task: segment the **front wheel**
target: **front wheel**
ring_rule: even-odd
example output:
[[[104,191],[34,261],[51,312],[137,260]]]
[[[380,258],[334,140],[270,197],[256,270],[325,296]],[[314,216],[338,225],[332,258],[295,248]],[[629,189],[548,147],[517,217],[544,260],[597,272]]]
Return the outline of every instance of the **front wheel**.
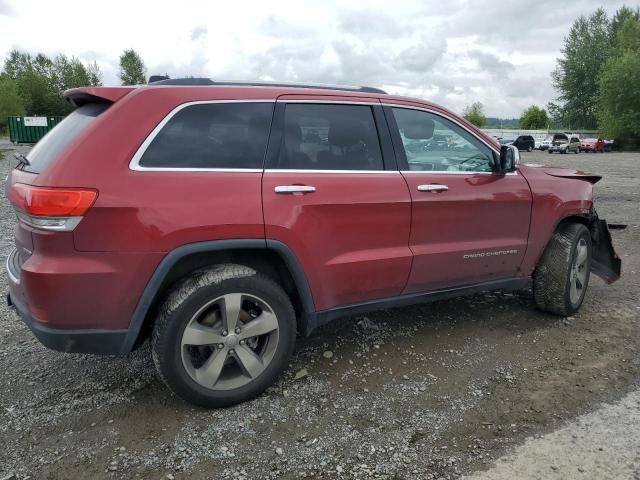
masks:
[[[576,223],[561,225],[549,242],[540,261],[533,274],[533,287],[535,303],[539,309],[559,315],[566,316],[575,313],[581,306],[589,283],[591,264],[591,254],[592,248],[590,232],[584,225]]]
[[[175,288],[167,299],[155,324],[152,339],[152,354],[157,371],[164,382],[173,392],[188,402],[205,407],[223,407],[239,403],[252,398],[270,386],[286,367],[295,342],[296,323],[294,310],[289,299],[280,286],[270,279],[245,266],[228,264],[196,272]]]
[[[527,150],[529,152],[531,152],[533,149],[530,145]]]

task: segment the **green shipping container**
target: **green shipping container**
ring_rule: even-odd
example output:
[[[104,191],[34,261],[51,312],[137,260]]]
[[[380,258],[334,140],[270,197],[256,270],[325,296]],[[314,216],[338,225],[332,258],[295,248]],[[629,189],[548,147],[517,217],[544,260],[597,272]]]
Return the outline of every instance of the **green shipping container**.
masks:
[[[45,134],[56,126],[64,117],[60,116],[46,116],[18,117],[13,116],[8,118],[8,126],[10,141],[14,143],[35,143],[41,139]]]

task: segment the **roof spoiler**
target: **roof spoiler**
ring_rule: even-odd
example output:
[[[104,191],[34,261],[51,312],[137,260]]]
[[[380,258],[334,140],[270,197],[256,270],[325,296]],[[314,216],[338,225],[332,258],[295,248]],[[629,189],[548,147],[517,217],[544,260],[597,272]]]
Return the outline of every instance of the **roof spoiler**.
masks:
[[[82,87],[66,90],[62,95],[76,108],[88,103],[114,103],[136,88],[134,87]]]

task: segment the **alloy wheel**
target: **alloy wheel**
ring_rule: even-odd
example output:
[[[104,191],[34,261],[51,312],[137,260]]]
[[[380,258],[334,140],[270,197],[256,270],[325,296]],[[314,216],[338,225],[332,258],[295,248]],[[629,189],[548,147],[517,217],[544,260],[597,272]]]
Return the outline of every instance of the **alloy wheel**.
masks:
[[[257,296],[245,293],[231,293],[219,297],[206,303],[194,314],[185,327],[181,341],[181,356],[184,368],[191,378],[205,388],[215,390],[229,390],[239,388],[249,383],[261,375],[271,362],[275,354],[279,338],[279,323],[274,311],[267,302]]]
[[[572,304],[579,303],[585,287],[588,270],[588,248],[587,241],[581,237],[576,246],[574,257],[571,267],[569,279],[570,283],[570,289],[569,294]]]

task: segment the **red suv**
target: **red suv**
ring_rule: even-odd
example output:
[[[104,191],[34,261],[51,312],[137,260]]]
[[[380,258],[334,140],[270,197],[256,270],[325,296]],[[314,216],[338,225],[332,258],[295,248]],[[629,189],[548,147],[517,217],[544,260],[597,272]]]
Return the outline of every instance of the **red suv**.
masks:
[[[204,79],[167,80],[141,87],[103,87],[72,89],[64,94],[77,109],[35,146],[9,175],[6,194],[17,211],[16,248],[8,258],[9,300],[42,344],[61,351],[124,355],[151,337],[153,359],[162,379],[177,395],[202,406],[223,406],[246,400],[263,391],[285,369],[296,338],[337,317],[378,309],[463,295],[489,289],[520,289],[533,282],[535,302],[542,310],[567,316],[581,307],[591,271],[611,283],[620,276],[620,261],[613,250],[606,223],[598,218],[593,207],[592,186],[600,177],[571,170],[519,164],[517,148],[500,145],[461,117],[426,101],[388,95],[378,89],[254,84],[223,84]]]

